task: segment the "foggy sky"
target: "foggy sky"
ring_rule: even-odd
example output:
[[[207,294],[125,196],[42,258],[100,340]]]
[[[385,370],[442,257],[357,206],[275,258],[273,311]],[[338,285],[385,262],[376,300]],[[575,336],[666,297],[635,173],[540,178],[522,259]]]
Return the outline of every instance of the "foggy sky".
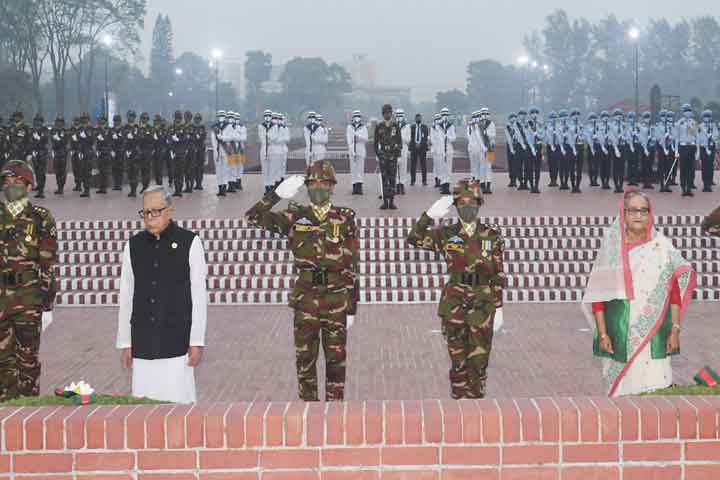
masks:
[[[523,53],[522,34],[543,28],[545,16],[557,9],[563,8],[572,19],[582,16],[594,21],[614,12],[621,19],[635,19],[641,27],[651,18],[690,18],[703,15],[720,16],[720,2],[712,0],[681,1],[673,0],[533,0],[361,0],[357,1],[337,0],[149,0],[141,49],[142,56],[148,60],[153,27],[157,13],[169,14],[173,27],[175,56],[189,50],[208,57],[212,48],[221,48],[226,56],[242,61],[246,51],[260,49],[272,53],[274,64],[283,63],[295,56],[319,56],[341,63],[356,54],[367,54],[377,62],[378,83],[387,86],[410,86],[415,100],[431,100],[438,89],[465,88],[466,68],[469,61],[490,58],[509,64]]]

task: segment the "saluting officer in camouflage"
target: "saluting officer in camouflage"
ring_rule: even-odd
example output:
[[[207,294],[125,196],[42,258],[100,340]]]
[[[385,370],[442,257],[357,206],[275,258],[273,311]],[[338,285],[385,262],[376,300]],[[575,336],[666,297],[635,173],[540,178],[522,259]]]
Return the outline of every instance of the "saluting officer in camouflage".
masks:
[[[297,175],[284,181],[247,212],[249,223],[288,237],[294,258],[294,268],[298,275],[288,305],[294,309],[294,331],[299,397],[306,401],[318,401],[318,387],[316,366],[321,338],[326,362],[326,401],[338,401],[344,398],[347,329],[353,322],[359,296],[359,234],[353,209],[333,206],[330,199],[336,184],[334,168],[329,161],[319,160],[308,166],[305,179]],[[271,212],[272,207],[282,199],[292,198],[304,182],[307,187],[311,203],[308,207],[291,201],[286,211]]]
[[[702,226],[703,230],[709,234],[715,236],[720,237],[720,207],[718,207],[709,215],[704,220]]]
[[[416,247],[442,254],[447,262],[449,278],[443,289],[438,311],[442,324],[442,330],[447,342],[451,363],[450,376],[452,398],[484,398],[485,388],[496,312],[502,307],[505,276],[503,269],[504,240],[498,227],[484,224],[477,219],[478,210],[483,203],[480,183],[463,179],[456,187],[452,195],[441,198],[416,222],[408,237],[408,242]],[[433,219],[438,219],[445,215],[452,204],[456,206],[459,218],[458,222],[448,225],[433,226]]]
[[[28,197],[34,183],[33,171],[27,163],[19,160],[10,160],[0,172],[5,202],[0,202],[0,402],[21,396],[37,396],[39,392],[40,364],[38,355],[39,351],[42,313],[52,309],[57,291],[55,272],[58,245],[55,222],[48,209],[30,204]]]
[[[401,130],[399,124],[392,118],[393,110],[391,104],[385,104],[382,108],[383,120],[376,125],[374,133],[374,147],[379,168],[381,173],[382,181],[382,190],[383,203],[379,208],[383,210],[388,209],[397,209],[394,201],[394,197],[396,190],[398,159],[402,152],[402,143]]]

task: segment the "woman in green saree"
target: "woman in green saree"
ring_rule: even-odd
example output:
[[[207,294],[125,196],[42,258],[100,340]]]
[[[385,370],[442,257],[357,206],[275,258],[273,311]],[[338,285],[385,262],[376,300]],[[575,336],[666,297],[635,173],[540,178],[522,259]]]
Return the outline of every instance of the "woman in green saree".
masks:
[[[652,208],[648,196],[638,191],[629,191],[624,194],[618,219],[605,231],[603,241],[590,274],[582,304],[583,310],[588,320],[595,328],[593,343],[594,354],[602,358],[602,372],[609,397],[642,393],[667,387],[673,383],[670,356],[679,353],[679,339],[682,321],[696,284],[696,274],[669,239],[654,228]]]

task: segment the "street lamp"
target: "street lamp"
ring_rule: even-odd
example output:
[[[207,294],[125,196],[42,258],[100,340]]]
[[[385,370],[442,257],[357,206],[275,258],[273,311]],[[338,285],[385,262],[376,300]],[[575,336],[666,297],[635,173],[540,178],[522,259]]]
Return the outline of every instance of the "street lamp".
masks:
[[[110,35],[107,34],[102,37],[101,41],[105,45],[106,49],[105,76],[105,97],[104,101],[105,113],[106,117],[110,117],[109,106],[109,73],[110,51],[110,47],[112,46],[113,40]],[[110,121],[108,118],[108,125]]]
[[[521,68],[521,106],[525,104],[526,77],[526,67],[530,60],[528,56],[523,55],[518,58],[517,61]]]
[[[223,53],[220,49],[213,49],[211,52],[211,56],[214,60],[215,72],[215,111],[218,112],[219,103],[219,99],[218,95],[219,89],[219,62],[222,57]]]
[[[634,44],[635,48],[635,112],[637,116],[639,112],[639,44],[640,30],[636,27],[632,27],[628,32],[628,36]]]

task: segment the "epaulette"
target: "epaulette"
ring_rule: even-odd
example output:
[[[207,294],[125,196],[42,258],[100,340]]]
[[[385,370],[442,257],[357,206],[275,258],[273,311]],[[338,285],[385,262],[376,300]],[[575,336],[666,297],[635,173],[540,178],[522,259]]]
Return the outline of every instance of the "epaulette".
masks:
[[[301,210],[303,206],[303,205],[294,201],[290,201],[287,209],[289,211],[297,212]]]
[[[34,212],[35,212],[43,216],[45,216],[49,215],[49,210],[46,208],[41,206],[35,205],[32,206]]]
[[[337,211],[342,214],[351,218],[351,219],[355,217],[356,213],[352,208],[346,207],[337,207]]]

